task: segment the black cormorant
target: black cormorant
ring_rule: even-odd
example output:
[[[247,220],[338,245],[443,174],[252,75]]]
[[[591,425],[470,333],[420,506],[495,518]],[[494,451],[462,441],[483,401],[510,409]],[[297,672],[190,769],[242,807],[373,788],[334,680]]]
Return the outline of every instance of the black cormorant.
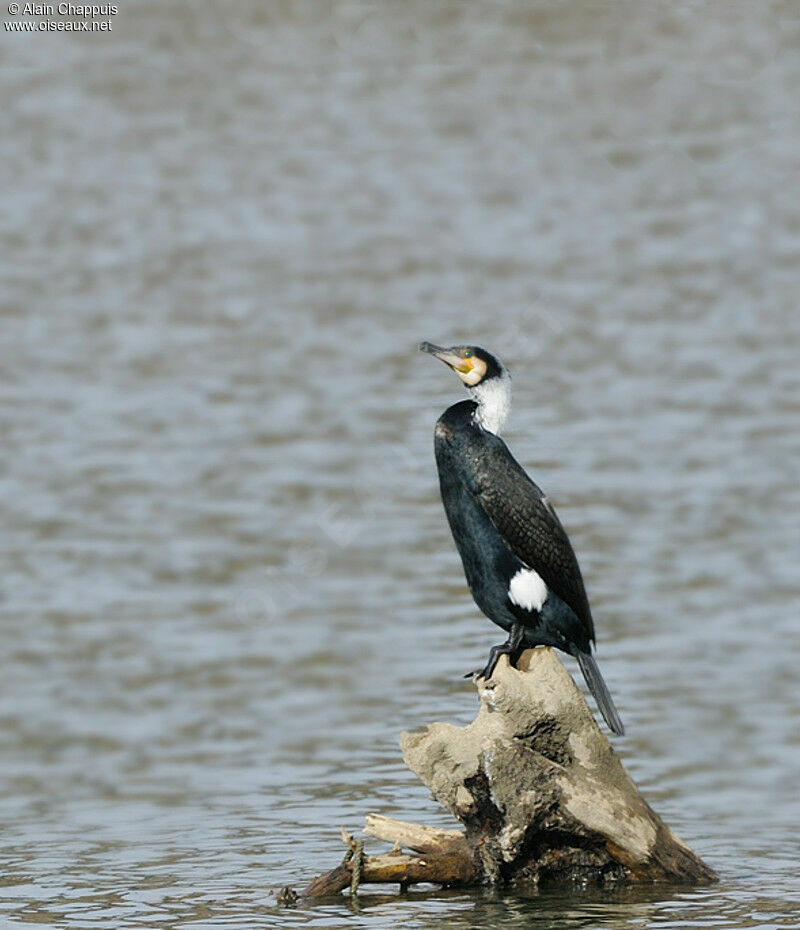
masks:
[[[619,736],[625,730],[591,651],[595,639],[593,621],[579,566],[566,532],[546,496],[521,467],[498,434],[508,414],[510,403],[510,377],[500,361],[487,351],[475,346],[440,347],[424,341],[419,348],[448,364],[468,388],[472,398],[450,406],[437,421],[435,429],[435,452],[444,507],[475,603],[487,617],[508,632],[508,641],[491,649],[487,663],[479,676],[490,679],[500,655],[507,654],[513,666],[525,648],[541,645],[554,647],[574,656],[609,728]]]

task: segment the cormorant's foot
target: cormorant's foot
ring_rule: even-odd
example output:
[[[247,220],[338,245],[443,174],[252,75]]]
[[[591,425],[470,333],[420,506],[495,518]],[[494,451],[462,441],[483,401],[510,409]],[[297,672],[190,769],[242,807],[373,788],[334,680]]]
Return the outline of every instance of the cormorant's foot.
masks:
[[[486,680],[490,679],[493,673],[500,655],[505,654],[509,655],[509,663],[515,668],[515,662],[518,657],[510,653],[500,652],[495,656],[491,656],[489,662],[481,669],[477,669],[467,673],[462,677],[465,679],[477,679],[482,678]]]
[[[526,647],[523,646],[519,648],[508,654],[509,665],[513,668],[517,669],[517,664],[520,658]]]
[[[482,679],[486,680],[490,679],[494,671],[494,666],[496,666],[496,661],[490,666],[489,664],[481,669],[476,669],[464,675],[463,678],[473,680]]]
[[[495,646],[490,649],[488,662],[482,670],[470,673],[463,677],[468,678],[482,678],[488,681],[492,676],[498,661],[501,655],[508,655],[509,663],[514,668],[524,649],[522,642],[524,630],[522,624],[515,624],[510,631],[509,638],[505,643]]]

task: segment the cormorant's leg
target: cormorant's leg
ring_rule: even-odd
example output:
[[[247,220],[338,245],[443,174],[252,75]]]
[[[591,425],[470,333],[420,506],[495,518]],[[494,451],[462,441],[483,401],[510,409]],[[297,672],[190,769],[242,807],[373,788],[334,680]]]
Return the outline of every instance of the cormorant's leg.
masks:
[[[509,655],[509,663],[512,668],[516,668],[519,659],[527,647],[523,641],[524,628],[522,628],[516,648]]]
[[[519,623],[512,625],[507,642],[494,646],[490,650],[488,662],[482,671],[468,673],[464,678],[480,677],[486,680],[490,679],[501,655],[508,655],[510,663],[514,668],[522,651],[521,647],[524,634],[524,626]]]

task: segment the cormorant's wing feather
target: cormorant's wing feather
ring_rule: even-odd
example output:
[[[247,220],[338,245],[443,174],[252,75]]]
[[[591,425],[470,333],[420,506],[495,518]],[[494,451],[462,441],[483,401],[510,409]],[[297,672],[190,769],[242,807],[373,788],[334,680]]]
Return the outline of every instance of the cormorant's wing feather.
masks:
[[[504,442],[497,436],[486,437],[484,454],[471,460],[472,477],[478,498],[487,515],[509,547],[520,560],[539,574],[549,588],[557,594],[575,613],[587,628],[592,641],[594,636],[591,613],[579,565],[565,530],[549,501],[511,454]]]

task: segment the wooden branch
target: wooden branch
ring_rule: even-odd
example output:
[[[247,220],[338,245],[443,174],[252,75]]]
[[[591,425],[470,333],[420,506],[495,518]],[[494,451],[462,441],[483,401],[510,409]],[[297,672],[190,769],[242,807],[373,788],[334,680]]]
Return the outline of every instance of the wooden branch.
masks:
[[[441,852],[423,856],[411,855],[400,852],[392,852],[376,856],[365,856],[361,868],[361,883],[397,883],[403,886],[416,883],[431,883],[445,885],[467,885],[476,883],[477,876],[470,857],[461,852]],[[315,879],[301,894],[305,897],[317,898],[339,893],[351,884],[353,863],[351,859]]]
[[[438,853],[457,852],[467,855],[469,851],[464,831],[460,830],[444,830],[387,817],[377,814],[371,813],[366,815],[365,821],[364,834],[392,843],[396,846],[412,850],[416,852],[429,855]]]
[[[421,732],[401,736],[405,761],[446,809],[462,822],[466,830],[441,830],[373,814],[367,815],[364,833],[396,844],[392,853],[362,859],[360,882],[435,883],[445,885],[539,883],[548,881],[683,882],[697,885],[717,880],[713,871],[666,826],[645,801],[592,716],[583,696],[551,649],[526,650],[515,669],[502,657],[490,681],[476,681],[481,704],[477,719],[464,728],[436,722]],[[339,892],[350,885],[354,866],[351,859],[314,880],[303,893],[310,898]],[[412,850],[415,854],[400,853],[399,846]],[[345,834],[345,842],[354,848],[352,838]]]

